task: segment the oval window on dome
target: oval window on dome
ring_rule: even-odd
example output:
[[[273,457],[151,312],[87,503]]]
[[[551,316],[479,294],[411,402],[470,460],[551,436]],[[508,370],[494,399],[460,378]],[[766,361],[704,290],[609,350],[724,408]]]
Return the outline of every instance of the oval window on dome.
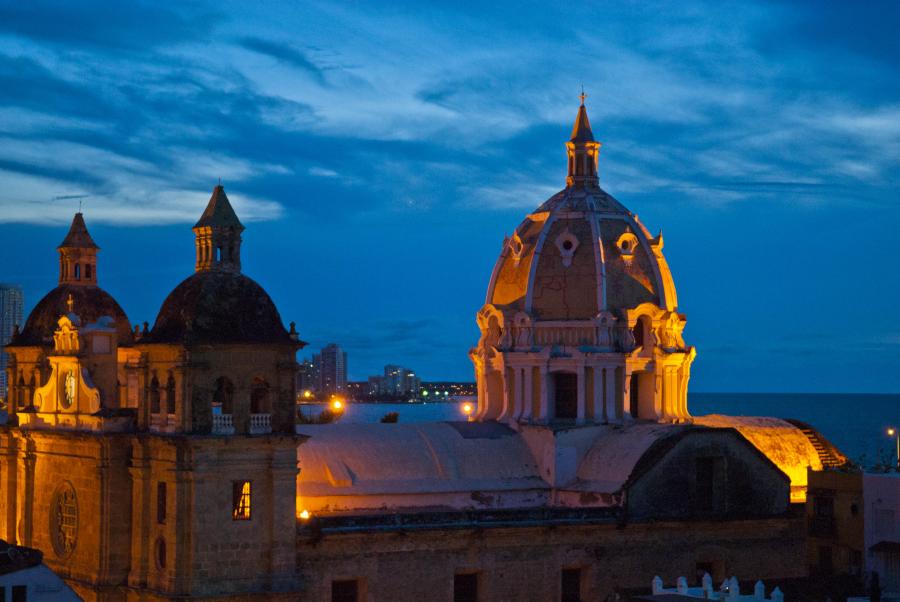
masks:
[[[631,232],[625,232],[616,240],[616,245],[623,259],[628,260],[632,258],[639,244],[637,237]]]

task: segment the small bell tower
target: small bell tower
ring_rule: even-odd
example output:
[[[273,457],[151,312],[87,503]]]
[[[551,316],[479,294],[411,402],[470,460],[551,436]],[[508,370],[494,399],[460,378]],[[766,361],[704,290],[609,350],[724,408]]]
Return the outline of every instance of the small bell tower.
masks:
[[[567,186],[599,186],[597,171],[599,151],[601,144],[594,139],[584,103],[586,95],[583,91],[580,96],[581,102],[573,129],[571,139],[566,143],[568,159],[568,165]]]
[[[225,193],[223,186],[219,184],[214,189],[208,204],[201,217],[194,227],[196,251],[195,271],[220,271],[241,272],[240,249],[242,240],[241,234],[245,228],[240,222]]]
[[[59,284],[90,286],[97,286],[97,254],[99,248],[92,239],[87,229],[82,212],[77,212],[74,217],[69,232],[58,248],[60,259]]]

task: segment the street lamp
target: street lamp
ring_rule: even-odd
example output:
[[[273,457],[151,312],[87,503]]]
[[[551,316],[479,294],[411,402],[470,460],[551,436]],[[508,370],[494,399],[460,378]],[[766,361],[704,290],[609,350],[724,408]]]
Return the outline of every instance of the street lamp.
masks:
[[[898,432],[896,428],[891,427],[887,429],[887,435],[896,439],[897,461],[897,469],[900,470],[900,432]]]
[[[471,421],[471,415],[474,409],[473,404],[467,402],[462,405],[462,412],[467,416],[467,420]]]

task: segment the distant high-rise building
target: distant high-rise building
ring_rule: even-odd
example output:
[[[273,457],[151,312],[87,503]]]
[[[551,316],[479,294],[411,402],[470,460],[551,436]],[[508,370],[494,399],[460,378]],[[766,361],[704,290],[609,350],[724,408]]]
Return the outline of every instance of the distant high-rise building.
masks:
[[[0,398],[6,399],[8,389],[7,374],[8,357],[2,346],[10,342],[15,327],[22,324],[23,316],[24,295],[21,286],[9,284],[0,284]]]
[[[383,376],[372,376],[368,378],[370,394],[377,395],[375,394],[399,395],[410,394],[417,396],[422,383],[413,370],[397,365],[385,365]]]
[[[304,396],[306,392],[314,393],[319,391],[319,373],[320,355],[316,354],[310,359],[304,359],[298,363],[297,382],[297,389],[300,394]]]
[[[329,394],[342,393],[346,392],[347,378],[347,354],[336,343],[331,343],[322,349],[319,355],[319,392],[327,395]]]

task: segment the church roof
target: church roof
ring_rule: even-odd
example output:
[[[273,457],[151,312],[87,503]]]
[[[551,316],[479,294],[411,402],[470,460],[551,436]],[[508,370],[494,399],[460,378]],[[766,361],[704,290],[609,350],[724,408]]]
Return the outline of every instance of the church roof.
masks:
[[[99,248],[91,237],[87,229],[82,212],[77,212],[74,217],[69,230],[66,236],[58,248],[91,248],[95,249]]]
[[[595,141],[591,128],[586,109],[583,102],[579,108],[573,128],[572,135],[570,141],[573,142],[591,142]]]
[[[251,279],[239,273],[229,272],[203,271],[194,274],[182,282],[168,295],[161,308],[151,332],[140,342],[159,343],[213,344],[241,343],[296,344],[284,327],[279,312],[270,297],[261,286]]]
[[[230,203],[224,190],[224,187],[220,184],[215,187],[207,206],[194,228],[209,227],[233,227],[243,230],[244,226],[242,225]]]
[[[11,346],[52,345],[53,337],[60,316],[70,313],[67,300],[72,299],[72,312],[78,315],[84,324],[95,322],[106,315],[114,320],[120,346],[129,346],[134,338],[127,315],[121,307],[111,295],[99,287],[91,286],[62,284],[49,292],[37,303],[29,315],[21,332],[10,341]]]
[[[522,311],[534,320],[592,320],[601,312],[619,312],[648,303],[669,311],[677,311],[677,298],[673,279],[662,251],[662,239],[651,235],[638,218],[616,199],[600,187],[596,177],[579,175],[572,165],[586,161],[589,167],[596,156],[582,157],[588,142],[595,143],[584,103],[578,109],[570,143],[576,147],[575,158],[570,157],[570,181],[566,187],[543,203],[525,219],[505,242],[491,277],[485,302],[514,314]]]

